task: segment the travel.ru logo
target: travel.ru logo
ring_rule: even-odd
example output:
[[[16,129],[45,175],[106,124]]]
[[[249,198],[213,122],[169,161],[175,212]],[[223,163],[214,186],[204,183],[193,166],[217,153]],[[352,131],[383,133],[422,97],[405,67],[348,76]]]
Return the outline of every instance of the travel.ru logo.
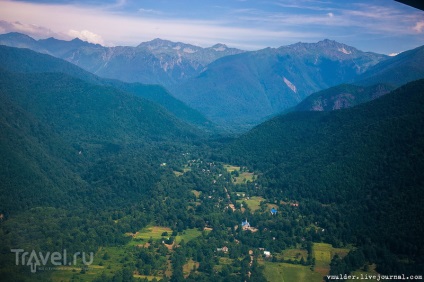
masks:
[[[41,266],[45,266],[49,264],[49,263],[54,266],[66,266],[77,265],[77,261],[80,256],[82,260],[82,263],[86,266],[93,264],[93,252],[90,252],[90,259],[91,260],[87,261],[87,257],[85,252],[77,252],[73,254],[71,261],[68,261],[68,256],[65,248],[62,253],[58,252],[52,252],[54,253],[46,252],[48,253],[39,252],[37,253],[34,249],[30,252],[26,251],[23,249],[11,249],[11,253],[15,253],[15,261],[16,265],[30,266],[32,274],[37,271],[37,267]]]

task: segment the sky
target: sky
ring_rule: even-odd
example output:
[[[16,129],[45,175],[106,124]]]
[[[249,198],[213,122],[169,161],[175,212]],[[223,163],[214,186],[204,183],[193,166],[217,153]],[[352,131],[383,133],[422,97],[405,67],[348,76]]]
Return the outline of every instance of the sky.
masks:
[[[77,37],[83,40],[108,46],[136,46],[141,43],[158,38],[206,47],[219,43],[246,50],[256,50],[268,47],[278,47],[301,42],[317,42],[324,39],[336,40],[364,51],[370,51],[385,54],[394,54],[424,45],[424,12],[391,0],[354,0],[350,1],[334,0],[157,0],[43,0],[36,1],[25,0],[0,0],[0,34],[15,31],[27,34],[37,39],[52,37],[67,40]]]

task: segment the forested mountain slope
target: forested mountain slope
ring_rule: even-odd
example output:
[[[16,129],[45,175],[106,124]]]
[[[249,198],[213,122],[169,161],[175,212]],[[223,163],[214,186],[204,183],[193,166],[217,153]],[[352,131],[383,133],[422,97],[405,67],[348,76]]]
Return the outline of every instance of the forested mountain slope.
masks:
[[[295,107],[291,110],[302,111],[325,111],[351,107],[377,98],[388,93],[395,88],[414,80],[424,78],[424,47],[419,47],[413,50],[407,51],[390,58],[371,67],[364,73],[358,76],[355,80],[354,84],[342,84],[311,94]]]
[[[317,91],[346,82],[351,81],[373,65],[387,58],[386,56],[367,52],[363,52],[349,46],[330,40],[326,40],[316,43],[299,43],[275,49],[271,48],[224,57],[212,63],[198,76],[169,90],[180,99],[204,114],[211,120],[219,124],[231,127],[248,127],[257,124],[269,115],[275,114],[294,106],[309,95]]]
[[[2,122],[5,128],[2,147],[3,153],[10,157],[4,158],[6,168],[10,160],[12,165],[3,179],[2,192],[3,199],[2,206],[15,202],[14,192],[23,192],[20,188],[38,191],[36,187],[22,185],[12,186],[13,181],[30,181],[31,177],[16,177],[16,173],[20,174],[29,169],[42,174],[39,178],[45,182],[45,186],[61,193],[66,193],[76,189],[83,189],[76,183],[82,178],[98,187],[112,179],[116,183],[105,186],[118,190],[93,194],[86,190],[89,201],[94,204],[96,197],[105,197],[110,201],[119,194],[115,201],[129,199],[132,193],[137,193],[154,180],[152,167],[156,167],[164,154],[156,144],[170,142],[183,143],[196,138],[198,131],[169,114],[162,108],[153,103],[133,95],[125,93],[110,87],[96,85],[59,73],[46,73],[18,74],[3,71],[0,80],[2,99],[6,102],[2,107]],[[144,172],[151,175],[143,179],[133,179],[134,184],[121,187],[119,177],[115,173],[120,161],[132,155],[137,158],[136,163],[144,168]],[[41,197],[41,193],[36,192],[34,197],[28,197],[32,204],[49,203],[48,199]],[[122,180],[137,176],[131,173],[122,174]],[[60,173],[53,172],[61,167],[68,167]],[[52,192],[48,197],[53,199],[57,196]],[[60,179],[60,181],[50,185],[53,179]],[[68,195],[64,200],[74,196]],[[16,204],[12,208],[20,208]],[[22,117],[22,121],[15,118]],[[20,140],[17,144],[14,140]]]
[[[366,72],[359,76],[355,80],[355,84],[364,85],[368,86],[379,83],[383,83],[390,84],[397,87],[412,81],[424,78],[424,45],[411,50],[403,52],[382,62],[372,67]]]
[[[237,131],[244,131],[259,123],[268,117],[294,106],[309,95],[313,93],[341,83],[350,82],[374,65],[388,58],[384,55],[361,51],[353,47],[330,40],[325,40],[315,43],[298,43],[278,48],[267,48],[259,51],[247,52],[218,44],[209,48],[203,48],[187,44],[158,39],[143,43],[136,47],[105,47],[89,43],[76,39],[68,42],[52,38],[37,41],[23,34],[11,33],[0,35],[0,43],[12,46],[25,47],[41,52],[45,52],[69,61],[97,75],[113,79],[118,79],[129,82],[156,83],[166,86],[176,97],[201,113],[208,119],[222,127]]]
[[[263,180],[266,185],[261,193],[267,197],[278,199],[288,198],[307,202],[316,209],[312,212],[327,231],[328,240],[337,245],[337,242],[353,243],[359,246],[379,246],[388,253],[366,258],[379,264],[381,273],[390,270],[406,271],[413,269],[423,269],[423,247],[422,242],[424,210],[424,177],[422,173],[424,166],[424,79],[407,84],[376,100],[349,109],[329,112],[296,112],[277,117],[258,126],[234,142],[227,151],[228,157],[233,161],[246,162],[263,172]],[[410,258],[410,263],[400,260],[404,256]],[[395,258],[389,254],[396,254]]]
[[[27,49],[23,49],[4,46],[0,46],[0,60],[2,63],[1,67],[12,72],[35,73],[41,73],[50,72],[63,73],[96,85],[113,87],[117,89],[130,93],[154,102],[162,106],[179,118],[190,123],[202,128],[209,130],[213,130],[213,125],[201,115],[198,111],[194,110],[172,96],[163,87],[156,85],[147,85],[139,83],[125,83],[120,81],[101,78],[91,73],[86,71],[75,65],[60,59],[55,58],[49,55],[38,53]]]
[[[312,94],[306,98],[291,110],[298,111],[328,111],[349,108],[359,104],[373,100],[390,92],[395,87],[385,84],[379,84],[366,87],[349,84],[342,84]]]

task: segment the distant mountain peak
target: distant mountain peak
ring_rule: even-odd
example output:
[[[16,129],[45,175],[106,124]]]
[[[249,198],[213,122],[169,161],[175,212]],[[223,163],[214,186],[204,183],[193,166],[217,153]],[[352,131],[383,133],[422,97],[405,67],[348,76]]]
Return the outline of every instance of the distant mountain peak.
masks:
[[[17,32],[11,32],[9,33],[3,34],[3,36],[8,38],[11,39],[18,39],[18,38],[22,40],[23,39],[32,41],[36,41],[36,40],[29,36],[25,34]]]
[[[300,42],[290,45],[286,46],[289,47],[293,47],[291,48],[299,47],[303,47],[308,49],[320,47],[324,47],[341,48],[353,48],[354,50],[354,47],[349,46],[342,43],[336,42],[338,41],[328,39],[324,39],[315,43],[310,43]]]
[[[220,43],[213,45],[211,48],[215,50],[216,51],[224,51],[228,49],[228,48],[225,44]]]
[[[168,40],[164,40],[159,38],[157,38],[147,42],[144,42],[138,45],[137,48],[145,48],[149,50],[150,52],[159,53],[163,53],[163,52],[167,53],[171,51],[179,53],[182,52],[188,54],[192,54],[198,52],[198,51],[203,48],[196,46],[180,42],[173,42]]]
[[[316,52],[323,53],[341,58],[346,57],[353,56],[357,56],[361,51],[351,46],[342,43],[336,42],[338,41],[328,39],[324,39],[315,43],[307,43],[299,42],[291,45],[285,46],[280,47],[279,49],[285,49],[292,50],[296,52],[307,52],[307,53],[311,52],[316,53]]]
[[[81,39],[77,37],[73,39],[72,38],[71,42],[82,42],[80,43],[87,42],[82,40]]]
[[[167,44],[174,43],[169,40],[167,40],[159,38],[156,38],[152,40],[145,43],[158,44]]]

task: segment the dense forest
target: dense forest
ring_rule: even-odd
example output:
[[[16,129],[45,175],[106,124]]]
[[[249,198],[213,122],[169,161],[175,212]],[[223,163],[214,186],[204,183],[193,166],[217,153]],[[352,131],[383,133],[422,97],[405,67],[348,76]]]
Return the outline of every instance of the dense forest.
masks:
[[[424,229],[424,202],[422,190],[424,185],[424,79],[409,83],[373,101],[347,109],[325,112],[294,112],[278,116],[239,136],[210,135],[214,128],[204,117],[171,99],[159,87],[105,80],[91,75],[65,62],[29,51],[5,47],[0,54],[5,59],[0,72],[0,272],[1,281],[274,281],[280,275],[289,281],[322,281],[326,275],[356,273],[422,275],[424,268],[424,247],[421,239]],[[71,265],[37,264],[38,270],[35,274],[23,256],[17,263],[12,248],[40,253],[67,250],[70,263],[75,252],[93,252],[93,262],[87,266],[81,258]],[[166,109],[175,105],[181,110],[171,113]],[[43,58],[48,58],[48,64],[42,65]],[[42,267],[54,268],[50,272]]]
[[[256,128],[231,144],[228,154],[230,162],[243,162],[256,169],[264,172],[260,180],[265,188],[260,193],[271,199],[278,199],[284,197],[309,203],[304,211],[310,217],[315,217],[328,232],[325,240],[335,245],[353,243],[359,246],[381,248],[389,254],[397,254],[398,258],[409,257],[413,263],[401,263],[393,257],[378,265],[383,272],[398,271],[410,269],[421,272],[423,265],[423,247],[421,235],[423,231],[423,204],[422,191],[424,180],[421,172],[424,167],[423,158],[423,133],[424,117],[423,105],[424,81],[420,80],[406,85],[375,101],[346,110],[325,113],[319,112],[297,112],[276,118]],[[383,259],[369,254],[365,258],[376,262]]]

